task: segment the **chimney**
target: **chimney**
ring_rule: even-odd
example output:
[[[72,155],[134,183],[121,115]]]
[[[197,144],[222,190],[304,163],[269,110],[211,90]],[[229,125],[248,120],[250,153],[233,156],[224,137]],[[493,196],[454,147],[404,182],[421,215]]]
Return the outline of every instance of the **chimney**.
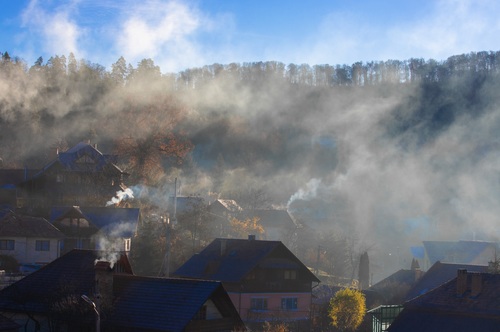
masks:
[[[467,289],[467,275],[468,277],[467,270],[465,269],[458,269],[457,274],[456,285],[457,283],[457,294],[455,294],[459,297],[463,296]]]
[[[474,298],[478,296],[481,293],[482,289],[482,276],[480,272],[472,272],[471,275],[471,292],[470,296]]]
[[[252,235],[248,235],[248,240],[250,240],[251,241],[256,239],[256,236],[251,234]]]
[[[98,300],[99,309],[109,307],[113,301],[112,297],[113,291],[113,275],[110,261],[97,261],[94,266],[95,273],[96,293],[96,297]]]

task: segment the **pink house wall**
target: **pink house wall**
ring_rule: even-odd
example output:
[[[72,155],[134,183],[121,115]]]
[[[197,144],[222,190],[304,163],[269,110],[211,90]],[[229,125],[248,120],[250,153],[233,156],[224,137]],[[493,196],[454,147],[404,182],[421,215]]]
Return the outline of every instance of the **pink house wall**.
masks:
[[[234,305],[238,311],[243,321],[263,321],[273,319],[277,320],[281,319],[286,320],[295,320],[310,319],[311,293],[234,293],[230,292],[229,295]],[[263,298],[267,299],[267,310],[252,310],[251,303],[253,298]],[[282,309],[281,304],[283,298],[297,298],[297,309]]]

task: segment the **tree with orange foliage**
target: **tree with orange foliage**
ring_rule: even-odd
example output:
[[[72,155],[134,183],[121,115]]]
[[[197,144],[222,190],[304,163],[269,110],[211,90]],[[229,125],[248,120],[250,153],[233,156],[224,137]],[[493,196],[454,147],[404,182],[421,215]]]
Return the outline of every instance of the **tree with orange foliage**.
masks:
[[[236,218],[232,218],[230,221],[232,235],[237,238],[244,238],[250,234],[263,234],[264,230],[262,226],[258,217],[248,218],[244,220],[240,220]]]
[[[130,101],[128,106],[119,114],[123,130],[116,141],[116,153],[125,160],[125,170],[131,174],[130,181],[141,182],[148,185],[155,185],[165,173],[165,168],[174,165],[180,165],[193,147],[192,143],[181,134],[175,131],[175,127],[183,116],[184,108],[172,96],[157,96],[146,99],[140,98]]]

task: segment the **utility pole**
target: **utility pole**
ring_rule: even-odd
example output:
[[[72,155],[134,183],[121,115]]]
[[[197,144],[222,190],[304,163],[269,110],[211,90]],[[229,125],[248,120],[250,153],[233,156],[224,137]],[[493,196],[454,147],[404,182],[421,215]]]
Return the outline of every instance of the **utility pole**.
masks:
[[[170,218],[164,217],[164,221],[166,229],[166,250],[159,276],[165,277],[169,277],[170,273],[169,271],[170,267],[170,263],[171,241],[171,233],[174,226],[177,222],[176,217],[177,193],[177,178],[175,178],[174,187],[174,198],[173,211],[172,222]]]

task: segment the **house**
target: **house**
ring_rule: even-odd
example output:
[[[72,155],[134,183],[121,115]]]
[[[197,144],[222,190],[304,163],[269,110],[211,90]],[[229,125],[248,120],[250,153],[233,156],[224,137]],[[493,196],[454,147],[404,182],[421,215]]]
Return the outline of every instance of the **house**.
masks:
[[[217,280],[222,281],[241,317],[246,323],[260,323],[271,320],[301,322],[308,324],[310,317],[313,283],[320,283],[319,279],[280,241],[270,241],[256,240],[253,235],[246,239],[233,239],[217,238],[199,253],[194,255],[174,273],[175,277],[209,280]]]
[[[409,290],[421,279],[424,273],[420,268],[417,260],[413,259],[410,269],[401,269],[384,279],[371,286],[369,289],[378,293],[384,299],[382,304],[393,305],[403,303]]]
[[[61,253],[66,253],[73,249],[93,249],[121,251],[128,253],[130,250],[131,240],[135,233],[140,219],[140,210],[137,208],[93,207],[84,207],[72,206],[70,207],[55,207],[51,209],[50,218],[50,222],[64,233],[65,237],[62,243],[61,249]]]
[[[37,330],[48,331],[49,327],[58,328],[62,331],[68,331],[75,330],[81,326],[95,326],[93,312],[81,299],[81,295],[87,295],[92,297],[100,292],[99,286],[105,286],[109,277],[104,278],[104,271],[110,275],[119,274],[132,274],[132,269],[125,255],[118,253],[108,253],[86,250],[73,250],[11,285],[0,291],[0,313],[31,331]],[[102,262],[110,262],[114,263],[106,269],[102,269]],[[101,307],[105,304],[101,303]]]
[[[123,171],[115,164],[117,160],[116,156],[104,154],[98,150],[96,145],[81,142],[64,152],[59,152],[56,159],[49,163],[38,172],[19,185],[23,190],[25,200],[24,207],[33,209],[38,208],[48,208],[54,206],[76,205],[85,206],[103,206],[119,192],[126,188],[122,181],[128,174]]]
[[[488,265],[488,262],[494,259],[496,251],[498,251],[498,245],[496,242],[480,241],[423,241],[425,257],[423,264],[425,270],[438,261],[445,263],[450,263],[476,265]]]
[[[373,331],[387,331],[388,328],[403,308],[402,304],[412,299],[422,295],[436,288],[454,278],[457,270],[465,268],[469,271],[488,272],[488,266],[481,266],[458,264],[436,262],[427,272],[420,271],[417,261],[413,260],[411,270],[400,270],[369,288],[382,296],[383,301],[381,305],[367,312],[372,316]]]
[[[457,270],[462,269],[473,272],[479,272],[483,273],[488,272],[488,266],[484,265],[455,264],[453,263],[444,263],[437,261],[432,267],[425,272],[408,290],[402,302],[401,303],[405,302],[422,295],[440,286],[450,280],[456,277]]]
[[[78,331],[91,331],[97,323],[106,331],[236,331],[243,328],[243,324],[227,293],[220,282],[142,277],[134,275],[125,253],[75,249],[16,283],[0,291],[0,313],[30,330],[37,328],[41,330]],[[99,314],[98,322],[94,311],[93,304]],[[82,295],[86,295],[86,300],[82,300]]]
[[[105,325],[110,327],[110,331],[173,331],[199,332],[208,331],[241,331],[245,329],[237,311],[224,288],[220,282],[213,281],[165,278],[158,278],[131,276],[116,276],[113,280],[113,291],[115,298],[114,311]]]
[[[387,331],[394,332],[402,331],[409,332],[415,331],[442,332],[451,331],[455,332],[468,331],[499,331],[500,323],[500,275],[480,272],[470,272],[465,269],[459,269],[455,278],[428,292],[405,303],[402,311],[391,324]]]
[[[64,234],[53,225],[43,218],[27,216],[16,213],[12,211],[9,211],[0,218],[0,254],[14,257],[18,261],[20,265],[31,264],[43,265],[52,261],[60,256],[60,242],[64,239]]]

